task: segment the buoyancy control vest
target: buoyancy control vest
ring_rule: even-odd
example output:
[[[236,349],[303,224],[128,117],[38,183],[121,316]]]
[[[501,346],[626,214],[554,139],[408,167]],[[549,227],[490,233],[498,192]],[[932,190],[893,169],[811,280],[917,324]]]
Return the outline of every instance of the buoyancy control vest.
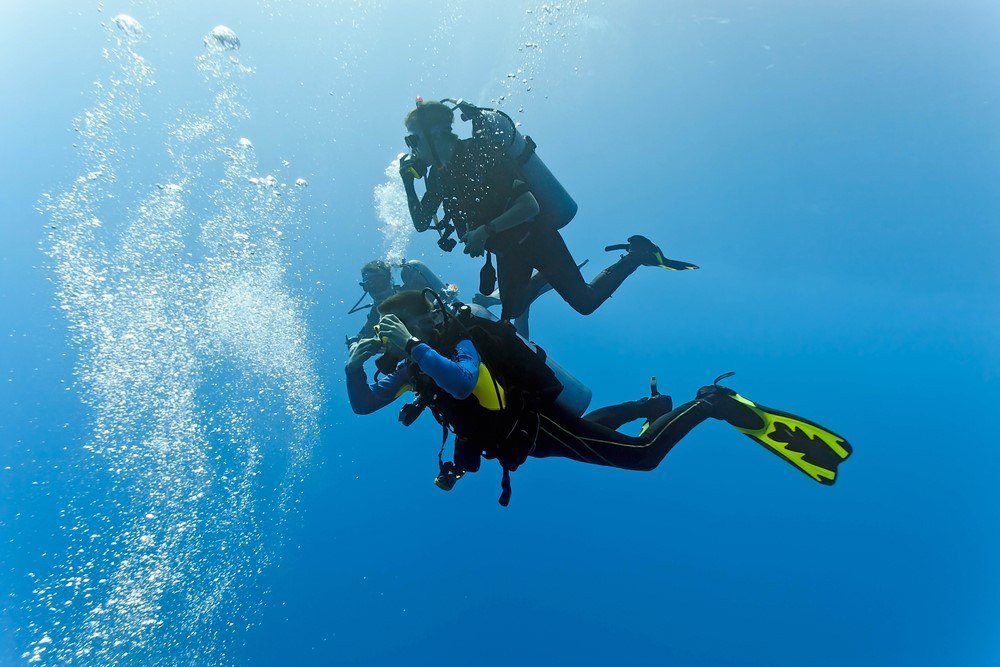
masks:
[[[430,345],[440,353],[449,357],[462,339],[469,339],[480,355],[481,363],[478,381],[473,393],[465,398],[457,398],[440,388],[411,361],[410,370],[412,387],[417,397],[415,405],[428,408],[443,428],[442,450],[449,431],[455,433],[454,464],[440,461],[442,474],[447,464],[460,473],[478,471],[480,457],[497,460],[503,468],[501,504],[506,506],[510,498],[509,473],[522,464],[533,449],[538,430],[539,412],[552,408],[563,387],[547,364],[544,349],[527,345],[509,322],[491,320],[473,315],[468,306],[460,304],[453,308],[453,313],[439,329]]]
[[[539,205],[540,210],[535,220],[546,226],[559,230],[570,222],[577,212],[578,206],[572,197],[537,154],[536,144],[530,136],[522,136],[517,123],[507,114],[501,110],[480,107],[460,99],[446,99],[441,102],[449,102],[460,111],[463,122],[472,120],[472,133],[474,137],[485,137],[502,145],[507,156],[519,165],[524,179]]]

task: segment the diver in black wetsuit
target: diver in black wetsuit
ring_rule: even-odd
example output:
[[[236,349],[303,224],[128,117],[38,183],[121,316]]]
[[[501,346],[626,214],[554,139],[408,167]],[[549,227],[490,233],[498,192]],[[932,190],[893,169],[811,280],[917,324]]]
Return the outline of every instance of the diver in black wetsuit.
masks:
[[[539,205],[522,176],[519,165],[505,153],[502,146],[487,136],[476,136],[462,141],[452,132],[453,112],[447,105],[437,102],[421,103],[406,116],[405,124],[410,134],[405,138],[413,156],[401,159],[400,170],[414,226],[419,231],[429,229],[439,207],[444,205],[446,216],[458,229],[465,246],[465,253],[475,257],[491,252],[497,256],[497,268],[503,319],[511,320],[523,313],[538,290],[537,281],[547,282],[579,313],[589,315],[605,302],[640,265],[662,266],[663,257],[658,247],[645,237],[632,235],[625,246],[627,253],[588,284],[559,232],[551,226],[538,222]],[[421,199],[416,192],[413,180],[426,174],[427,191]]]
[[[441,321],[421,292],[401,292],[385,300],[380,306],[379,339],[364,340],[353,348],[345,368],[349,401],[356,414],[368,414],[389,405],[408,387],[418,394],[417,404],[430,408],[435,417],[456,434],[454,463],[443,464],[437,484],[448,491],[464,473],[478,471],[482,457],[498,459],[504,469],[504,485],[501,505],[509,501],[509,473],[530,457],[562,457],[593,464],[645,471],[655,469],[672,447],[693,428],[709,417],[724,419],[744,418],[739,407],[720,386],[702,387],[696,398],[674,409],[669,396],[656,396],[598,409],[581,418],[560,408],[552,396],[561,387],[539,357],[515,336],[504,334],[505,323]],[[363,364],[384,349],[394,353],[400,361],[392,371],[369,385]],[[615,430],[625,423],[644,418],[648,423],[639,436],[630,436]]]

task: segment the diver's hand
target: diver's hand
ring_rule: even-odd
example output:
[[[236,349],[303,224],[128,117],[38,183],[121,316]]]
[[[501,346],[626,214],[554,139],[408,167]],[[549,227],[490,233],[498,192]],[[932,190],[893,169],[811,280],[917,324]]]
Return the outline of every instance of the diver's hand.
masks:
[[[382,346],[381,341],[375,338],[361,340],[351,346],[348,359],[345,366],[346,370],[350,372],[362,368],[366,361],[377,354],[381,350]]]
[[[425,178],[427,165],[415,157],[408,154],[399,154],[399,174],[405,183],[411,183],[416,179]]]
[[[479,227],[468,232],[464,239],[465,247],[463,252],[473,257],[483,256],[487,239],[487,232],[485,227]]]
[[[402,322],[394,315],[390,314],[383,317],[380,321],[378,327],[378,331],[382,341],[402,353],[405,353],[405,347],[407,342],[411,336],[411,334]]]

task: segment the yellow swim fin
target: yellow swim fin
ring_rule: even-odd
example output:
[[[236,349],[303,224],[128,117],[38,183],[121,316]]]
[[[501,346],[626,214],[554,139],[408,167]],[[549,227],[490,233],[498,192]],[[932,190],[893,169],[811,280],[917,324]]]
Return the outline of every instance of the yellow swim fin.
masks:
[[[748,428],[733,425],[737,429],[821,484],[832,485],[836,481],[838,465],[852,454],[852,447],[845,438],[805,418],[758,404],[734,392],[730,396],[754,413],[761,421],[761,425]]]

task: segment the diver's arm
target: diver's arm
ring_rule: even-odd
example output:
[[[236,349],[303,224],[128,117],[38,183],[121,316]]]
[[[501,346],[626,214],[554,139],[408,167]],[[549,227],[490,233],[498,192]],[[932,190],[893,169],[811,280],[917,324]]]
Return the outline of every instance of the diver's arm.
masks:
[[[376,382],[369,384],[363,367],[348,367],[346,371],[347,389],[350,404],[355,414],[364,415],[372,413],[392,403],[400,394],[409,381],[409,374],[404,368],[392,374],[384,377]]]
[[[422,199],[417,195],[413,178],[404,178],[403,183],[407,198],[408,207],[414,227],[419,233],[427,230],[443,199],[433,188],[429,186]]]
[[[471,394],[479,379],[480,356],[470,340],[464,338],[456,346],[456,351],[452,359],[444,357],[425,343],[415,345],[410,355],[420,368],[425,373],[442,389],[458,399],[465,399]]]
[[[515,181],[515,195],[518,191],[522,192],[505,211],[490,222],[467,233],[464,239],[465,246],[464,253],[474,257],[482,255],[490,238],[500,233],[518,226],[534,218],[540,210],[537,200],[521,181]]]
[[[531,192],[525,189],[513,202],[511,206],[487,225],[487,233],[491,235],[499,233],[515,227],[535,218],[540,211],[540,206]],[[524,185],[518,181],[514,189],[520,189]]]

